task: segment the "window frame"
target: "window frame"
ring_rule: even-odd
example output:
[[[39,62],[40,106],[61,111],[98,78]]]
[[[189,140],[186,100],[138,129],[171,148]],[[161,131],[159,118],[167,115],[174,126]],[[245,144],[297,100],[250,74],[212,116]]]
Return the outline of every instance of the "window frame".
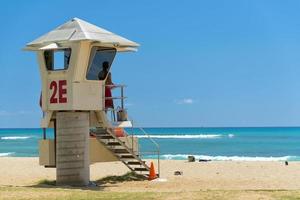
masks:
[[[64,48],[54,49],[50,49],[46,50],[43,52],[43,56],[45,64],[45,67],[48,72],[63,71],[67,71],[69,69],[72,57],[72,48],[70,47],[62,47]],[[70,53],[69,62],[67,66],[67,68],[59,69],[49,69],[47,65],[46,54],[48,52],[52,52],[52,68],[54,68],[55,60],[55,52],[59,52],[60,51],[64,52],[63,56],[64,54],[65,56],[65,50],[70,50]],[[64,64],[64,61],[63,62]]]
[[[87,76],[91,65],[93,60],[94,60],[94,58],[96,54],[95,52],[99,50],[101,51],[102,50],[113,50],[115,53],[112,59],[112,62],[110,63],[108,72],[110,72],[112,64],[115,58],[117,53],[117,49],[112,47],[107,47],[95,46],[91,46],[89,53],[89,59],[88,63],[84,77],[86,81],[105,81],[107,77],[107,75],[104,80],[99,80],[87,79]]]

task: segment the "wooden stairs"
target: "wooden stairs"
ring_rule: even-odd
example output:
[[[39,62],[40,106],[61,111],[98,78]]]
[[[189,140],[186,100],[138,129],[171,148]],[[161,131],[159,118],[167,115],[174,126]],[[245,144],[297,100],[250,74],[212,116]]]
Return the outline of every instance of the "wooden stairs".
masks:
[[[129,147],[114,134],[112,129],[108,128],[97,128],[92,131],[92,132],[96,137],[98,141],[99,141],[110,151],[123,163],[132,171],[138,174],[142,175],[146,178],[148,178],[150,169],[148,165],[141,159],[139,155],[135,154],[131,148]]]

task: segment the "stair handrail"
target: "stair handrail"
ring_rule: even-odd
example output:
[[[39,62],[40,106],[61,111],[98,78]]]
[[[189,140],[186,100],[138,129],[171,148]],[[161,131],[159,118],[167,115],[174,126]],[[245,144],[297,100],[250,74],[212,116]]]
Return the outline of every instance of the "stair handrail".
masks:
[[[152,138],[151,137],[142,127],[138,126],[133,126],[133,121],[131,117],[130,120],[132,123],[132,128],[137,128],[146,136],[147,136],[148,139],[155,145],[156,149],[156,151],[152,151],[157,153],[157,157],[158,171],[158,177],[160,177],[160,148],[158,143]]]
[[[158,177],[160,177],[160,148],[158,143],[152,138],[151,137],[142,127],[136,127],[139,128],[147,137],[156,147],[157,158],[158,166]]]

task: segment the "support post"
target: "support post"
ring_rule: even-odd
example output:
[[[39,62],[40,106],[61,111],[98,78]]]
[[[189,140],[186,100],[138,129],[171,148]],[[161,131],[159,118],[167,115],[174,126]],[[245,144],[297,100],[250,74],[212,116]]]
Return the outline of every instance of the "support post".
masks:
[[[89,112],[57,112],[56,115],[56,177],[57,185],[64,185],[85,186],[89,184],[90,177],[89,160]]]

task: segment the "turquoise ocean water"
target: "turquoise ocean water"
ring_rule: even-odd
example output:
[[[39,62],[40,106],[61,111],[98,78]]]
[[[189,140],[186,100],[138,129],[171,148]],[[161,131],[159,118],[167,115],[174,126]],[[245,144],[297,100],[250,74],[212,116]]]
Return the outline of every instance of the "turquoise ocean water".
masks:
[[[275,161],[287,160],[292,161],[300,161],[300,127],[269,128],[143,128],[159,145],[162,159],[186,159],[188,155],[193,155],[197,158],[216,160],[245,160],[254,161],[258,160]],[[42,129],[0,129],[0,156],[29,157],[34,157],[38,156],[38,140],[42,138]],[[154,152],[147,152],[152,150],[154,146],[149,141],[138,129],[128,129],[128,133],[133,133],[139,138],[141,151],[149,154],[141,154],[147,158],[151,158],[155,157]],[[48,128],[48,137],[53,137],[53,130]]]

